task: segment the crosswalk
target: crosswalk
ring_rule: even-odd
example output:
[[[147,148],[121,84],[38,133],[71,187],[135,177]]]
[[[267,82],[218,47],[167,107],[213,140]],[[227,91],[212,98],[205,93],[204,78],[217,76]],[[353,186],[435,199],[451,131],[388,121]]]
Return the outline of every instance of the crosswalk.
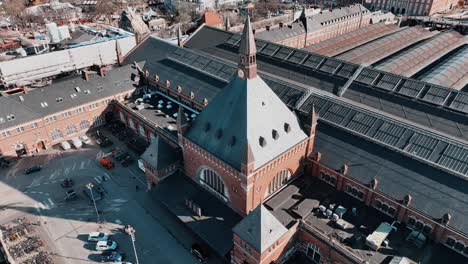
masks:
[[[111,179],[111,178],[106,172],[106,174],[100,177],[98,176],[93,177],[95,181],[99,184],[101,184],[103,180],[103,178],[107,181]]]
[[[35,206],[36,209],[39,213],[42,210],[47,210],[51,209],[55,207],[55,203],[51,198],[47,198],[49,199],[43,200],[40,202],[36,203]]]

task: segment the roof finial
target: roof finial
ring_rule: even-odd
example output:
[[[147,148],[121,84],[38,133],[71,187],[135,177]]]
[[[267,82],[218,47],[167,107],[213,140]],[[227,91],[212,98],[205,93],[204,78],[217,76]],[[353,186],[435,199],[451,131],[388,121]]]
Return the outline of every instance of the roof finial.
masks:
[[[256,68],[256,48],[254,36],[251,25],[250,21],[250,17],[247,15],[245,22],[240,44],[239,51],[240,58],[239,59],[239,77],[247,79],[251,79],[257,77]]]
[[[180,22],[178,25],[177,40],[177,42],[179,47],[183,47],[182,32]]]

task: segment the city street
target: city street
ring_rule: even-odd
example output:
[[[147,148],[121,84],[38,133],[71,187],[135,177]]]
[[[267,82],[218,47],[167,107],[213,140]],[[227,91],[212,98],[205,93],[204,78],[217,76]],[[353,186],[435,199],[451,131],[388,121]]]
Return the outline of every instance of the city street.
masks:
[[[140,263],[197,263],[196,259],[191,254],[189,248],[196,240],[191,233],[151,199],[146,191],[146,185],[143,174],[138,168],[136,162],[126,168],[117,163],[114,169],[108,170],[102,167],[96,160],[106,153],[96,146],[90,146],[82,149],[63,152],[54,149],[45,154],[23,158],[9,169],[1,171],[0,194],[3,198],[0,207],[0,224],[22,215],[29,214],[36,216],[41,223],[46,237],[44,239],[51,249],[51,254],[57,263],[91,263],[100,261],[100,252],[95,251],[95,243],[86,242],[89,232],[98,231],[109,233],[119,246],[117,251],[126,253],[128,262],[136,263],[130,237],[122,231],[123,225],[130,224],[135,228],[136,247]],[[82,193],[87,183],[92,183],[95,187],[100,185],[104,190],[104,199],[96,202],[97,214],[93,203]],[[60,184],[66,177],[74,180],[73,188],[80,198],[73,201],[65,201],[66,191]],[[22,171],[35,164],[43,164],[43,170],[26,176]],[[212,258],[210,263],[220,263]],[[102,223],[97,223],[99,217]]]

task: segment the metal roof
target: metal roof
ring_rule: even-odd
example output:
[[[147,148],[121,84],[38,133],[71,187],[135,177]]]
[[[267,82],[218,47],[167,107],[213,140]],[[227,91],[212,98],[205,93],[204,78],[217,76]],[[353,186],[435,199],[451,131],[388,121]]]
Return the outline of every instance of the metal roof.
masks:
[[[462,35],[455,31],[448,31],[439,34],[417,45],[415,45],[378,64],[376,69],[393,73],[408,77],[412,76],[451,51],[467,43],[468,38],[464,38]]]
[[[322,41],[318,43],[304,48],[304,50],[327,56],[334,56],[369,42],[379,38],[395,32],[401,29],[397,26],[392,24],[378,23],[377,24],[373,24],[330,39]]]
[[[468,45],[464,45],[463,47],[454,52],[420,76],[419,79],[426,82],[433,83],[439,85],[453,88],[459,90],[463,89],[468,83]]]
[[[323,151],[323,161],[337,157],[344,158],[367,156],[362,166],[351,166],[350,176],[363,183],[378,175],[380,183],[378,190],[396,199],[401,199],[405,194],[421,197],[413,200],[412,205],[416,210],[437,218],[447,212],[453,212],[454,218],[450,225],[466,234],[468,230],[464,222],[468,214],[464,202],[467,194],[465,186],[468,167],[468,142],[450,136],[443,128],[452,127],[468,131],[466,115],[462,113],[468,109],[468,95],[449,89],[379,71],[375,79],[362,82],[356,80],[345,94],[348,98],[338,97],[326,86],[336,84],[341,77],[337,75],[344,68],[357,67],[357,65],[343,62],[332,74],[317,70],[327,61],[326,57],[318,56],[323,59],[316,65],[314,69],[286,61],[297,51],[293,50],[286,59],[280,60],[271,56],[257,55],[257,59],[261,72],[262,78],[270,78],[281,84],[278,90],[284,95],[289,88],[295,91],[309,90],[307,94],[299,98],[299,116],[302,121],[308,119],[313,105],[320,116],[318,132],[327,137],[338,133],[340,144],[322,144],[321,136],[317,136],[317,151]],[[195,53],[208,58],[219,56],[219,62],[229,65],[236,59],[235,48],[223,43],[233,34],[226,32],[222,35],[220,30],[207,27],[198,31],[204,39],[193,36],[187,45],[203,50]],[[169,53],[162,40],[157,40],[144,52],[134,51],[143,54],[152,54],[157,57],[161,53]],[[155,71],[169,71],[175,76],[188,70],[178,65],[160,63]],[[206,84],[200,84],[203,89],[211,90],[211,78],[196,72]],[[337,159],[327,164],[331,167],[341,166],[344,162]],[[360,72],[365,76],[372,78],[374,70]],[[209,40],[210,31],[219,38]],[[440,101],[444,101],[442,107],[435,107]],[[387,170],[378,170],[383,164]],[[314,54],[307,53],[305,60]],[[350,148],[348,144],[352,144],[358,148]],[[287,64],[288,70],[280,67]],[[456,108],[457,112],[446,109]],[[326,126],[333,128],[323,130]],[[312,84],[308,81],[318,81]]]
[[[411,27],[386,36],[348,51],[337,56],[338,59],[358,64],[373,64],[383,59],[396,52],[422,40],[432,37],[432,34],[428,31],[421,27]]]

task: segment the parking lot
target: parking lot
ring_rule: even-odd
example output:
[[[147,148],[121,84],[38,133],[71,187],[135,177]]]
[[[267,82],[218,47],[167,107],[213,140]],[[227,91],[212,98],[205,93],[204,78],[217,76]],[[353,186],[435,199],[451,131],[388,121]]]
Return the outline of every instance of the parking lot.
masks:
[[[25,157],[14,163],[9,168],[1,170],[0,194],[3,198],[0,205],[0,224],[25,215],[35,219],[40,222],[50,253],[55,263],[92,263],[101,261],[101,253],[95,250],[96,242],[87,242],[88,234],[95,231],[104,232],[110,235],[110,239],[116,241],[118,245],[117,251],[125,253],[127,262],[136,263],[130,236],[123,232],[123,225],[130,224],[135,230],[135,243],[140,263],[196,263],[189,250],[191,243],[196,242],[196,238],[153,201],[147,192],[143,173],[138,169],[137,162],[134,162],[125,167],[116,161],[114,169],[106,169],[98,160],[117,146],[125,150],[124,145],[118,143],[115,138],[111,138],[116,144],[102,149],[95,145],[88,145],[78,150],[74,149],[65,151],[57,150],[49,150],[32,157]],[[98,193],[103,195],[103,199],[96,202],[96,208],[83,192],[90,182]],[[40,171],[25,175],[23,170],[37,164],[43,165]],[[67,199],[66,191],[72,189],[76,194],[76,199]],[[74,186],[60,186],[66,178],[72,179]],[[218,259],[212,258],[209,263],[221,263]],[[130,151],[135,161],[137,156]]]

